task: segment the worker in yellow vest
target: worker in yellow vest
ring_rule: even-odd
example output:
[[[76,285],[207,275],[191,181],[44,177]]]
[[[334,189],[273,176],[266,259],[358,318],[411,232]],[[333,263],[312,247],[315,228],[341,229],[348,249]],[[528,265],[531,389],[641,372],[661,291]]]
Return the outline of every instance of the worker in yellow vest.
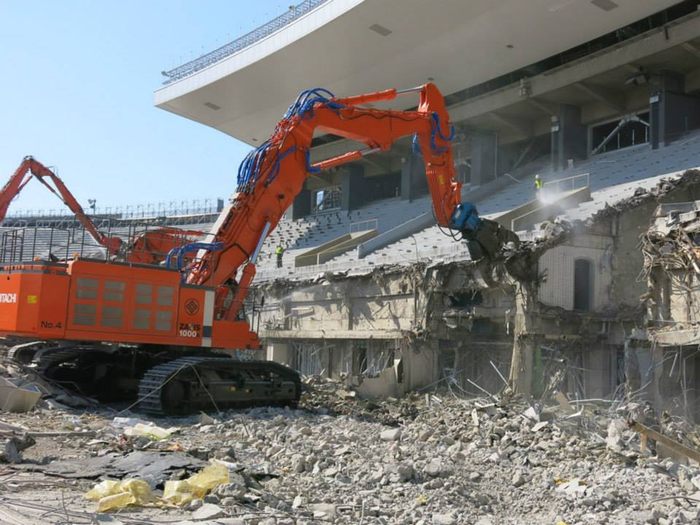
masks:
[[[540,200],[541,191],[543,186],[543,182],[539,175],[540,174],[536,174],[534,184],[536,196],[536,199]]]
[[[281,268],[282,266],[282,260],[285,249],[280,245],[278,245],[275,251],[277,259],[277,268]]]

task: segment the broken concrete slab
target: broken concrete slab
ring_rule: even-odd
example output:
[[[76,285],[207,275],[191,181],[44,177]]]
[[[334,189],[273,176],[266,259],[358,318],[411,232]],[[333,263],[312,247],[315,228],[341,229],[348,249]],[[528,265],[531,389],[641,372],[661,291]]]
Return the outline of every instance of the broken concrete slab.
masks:
[[[41,390],[33,384],[25,382],[19,379],[12,379],[0,377],[0,410],[10,412],[27,412],[32,410],[42,396]]]
[[[382,431],[379,438],[383,441],[387,441],[389,442],[394,441],[398,441],[401,437],[401,430],[399,427],[394,429],[390,429]]]
[[[180,470],[188,472],[193,472],[205,466],[207,463],[184,453],[176,452],[135,451],[125,455],[114,453],[78,460],[71,460],[55,461],[47,465],[26,464],[16,466],[24,470],[38,472],[53,476],[76,479],[94,479],[106,477],[120,479],[126,477],[140,478],[146,481],[153,487],[161,485],[168,479],[173,472]]]
[[[217,505],[209,503],[205,503],[192,513],[192,518],[197,521],[210,520],[224,516],[225,513],[224,509]]]
[[[35,444],[35,440],[28,434],[17,436],[13,436],[6,438],[0,438],[0,462],[10,463],[14,464],[21,463],[23,459],[21,452]]]
[[[458,522],[457,518],[456,513],[452,512],[453,513],[437,514],[432,515],[432,525],[456,525]]]

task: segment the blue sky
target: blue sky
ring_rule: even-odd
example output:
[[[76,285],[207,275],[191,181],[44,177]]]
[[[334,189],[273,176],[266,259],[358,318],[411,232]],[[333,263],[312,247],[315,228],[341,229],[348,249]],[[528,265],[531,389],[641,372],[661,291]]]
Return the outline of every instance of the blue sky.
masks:
[[[97,199],[97,207],[177,200],[228,197],[234,189],[237,166],[250,147],[222,133],[153,107],[153,92],[163,81],[160,71],[171,68],[222,45],[284,12],[293,1],[199,0],[0,0],[0,64],[2,68],[0,87],[0,185],[5,183],[25,155],[32,155],[45,164],[54,167],[85,208],[89,198]],[[37,182],[32,180],[10,208],[10,212],[33,209],[60,209],[61,203]]]

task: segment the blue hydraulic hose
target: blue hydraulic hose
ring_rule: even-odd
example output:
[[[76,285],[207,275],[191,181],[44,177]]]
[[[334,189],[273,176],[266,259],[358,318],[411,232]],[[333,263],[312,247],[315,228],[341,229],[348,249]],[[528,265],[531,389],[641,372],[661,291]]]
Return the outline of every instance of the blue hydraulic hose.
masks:
[[[440,147],[436,144],[435,140],[436,134],[444,141],[451,142],[454,136],[455,131],[453,126],[450,126],[450,134],[447,136],[443,135],[441,129],[441,125],[439,116],[435,111],[431,115],[432,122],[430,140],[432,150],[437,153],[442,153],[446,152],[448,148],[444,147]]]
[[[313,108],[317,103],[334,110],[339,110],[345,106],[332,100],[336,97],[327,89],[316,87],[301,92],[295,101],[287,110],[284,116],[284,120],[297,116],[301,118],[310,118],[313,114]],[[240,165],[237,176],[237,192],[249,192],[261,178],[261,168],[272,146],[269,140],[249,152]],[[266,182],[268,184],[278,176],[281,161],[297,148],[291,147],[277,157],[274,163]],[[311,166],[307,151],[307,169],[311,174],[320,171]]]
[[[215,242],[211,243],[199,242],[193,242],[171,249],[168,254],[166,261],[166,268],[171,269],[171,258],[177,256],[177,260],[176,269],[181,272],[182,272],[184,264],[184,258],[187,253],[200,250],[213,251],[218,251],[222,250],[224,246],[223,242]],[[186,277],[183,273],[182,277],[183,281]]]

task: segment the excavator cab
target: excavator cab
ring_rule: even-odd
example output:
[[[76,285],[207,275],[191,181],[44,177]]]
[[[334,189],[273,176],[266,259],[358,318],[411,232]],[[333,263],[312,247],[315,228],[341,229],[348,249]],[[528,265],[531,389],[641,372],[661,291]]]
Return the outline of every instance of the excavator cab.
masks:
[[[504,248],[517,249],[520,241],[516,234],[495,221],[480,217],[475,204],[464,202],[456,206],[450,221],[450,228],[460,231],[467,243],[472,261],[484,258],[494,260],[498,255],[503,253]]]

